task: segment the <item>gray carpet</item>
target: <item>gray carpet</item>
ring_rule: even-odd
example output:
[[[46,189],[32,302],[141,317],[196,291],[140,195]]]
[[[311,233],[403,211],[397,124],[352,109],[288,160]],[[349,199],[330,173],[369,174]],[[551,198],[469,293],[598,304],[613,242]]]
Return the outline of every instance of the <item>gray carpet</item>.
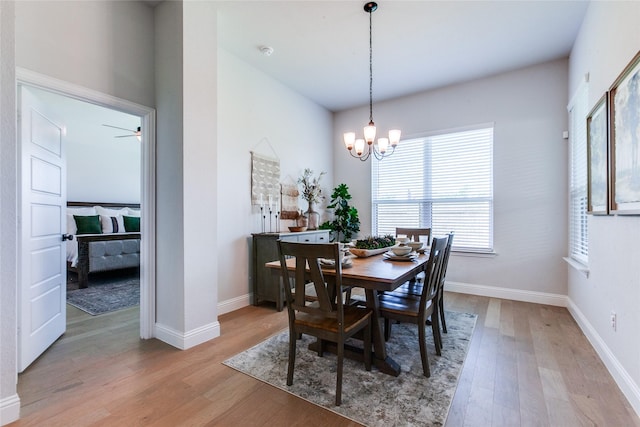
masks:
[[[107,277],[100,280],[91,280],[88,288],[72,290],[67,290],[67,303],[84,311],[92,315],[98,315],[134,306],[139,305],[140,293],[139,277],[124,276],[126,277]]]
[[[293,386],[288,387],[286,383],[288,352],[288,329],[249,349],[223,362],[230,367],[367,426],[440,426],[444,425],[476,322],[477,315],[446,311],[448,334],[443,334],[443,345],[442,356],[436,356],[429,326],[427,343],[431,375],[430,379],[423,376],[417,340],[417,326],[408,324],[394,324],[392,330],[392,337],[387,344],[388,354],[401,365],[402,371],[397,378],[380,372],[373,368],[371,372],[365,371],[363,363],[345,359],[343,379],[342,406],[335,407],[335,382],[336,360],[335,355],[327,354],[321,358],[307,348],[314,338],[305,336],[298,342]]]

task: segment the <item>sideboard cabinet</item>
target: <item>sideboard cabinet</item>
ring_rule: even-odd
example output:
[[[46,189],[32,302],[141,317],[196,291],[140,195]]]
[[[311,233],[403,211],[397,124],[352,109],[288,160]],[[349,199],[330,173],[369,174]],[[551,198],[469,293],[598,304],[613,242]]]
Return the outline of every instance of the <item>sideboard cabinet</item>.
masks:
[[[253,289],[253,302],[255,306],[264,301],[268,301],[275,302],[278,312],[283,309],[285,299],[284,294],[284,290],[281,279],[276,282],[272,278],[271,272],[265,267],[265,263],[278,260],[278,255],[277,240],[282,240],[292,242],[329,243],[330,239],[329,230],[312,230],[314,231],[296,232],[270,233],[256,233],[252,234],[253,258],[253,273],[252,277]]]

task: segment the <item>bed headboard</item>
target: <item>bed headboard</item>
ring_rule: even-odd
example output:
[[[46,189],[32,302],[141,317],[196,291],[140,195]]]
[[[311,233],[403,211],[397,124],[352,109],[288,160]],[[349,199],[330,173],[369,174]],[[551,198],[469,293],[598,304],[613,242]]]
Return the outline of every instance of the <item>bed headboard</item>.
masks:
[[[119,208],[128,207],[138,209],[140,209],[140,203],[126,203],[104,202],[88,202],[68,201],[67,204],[68,207],[86,207],[101,206],[107,208]]]

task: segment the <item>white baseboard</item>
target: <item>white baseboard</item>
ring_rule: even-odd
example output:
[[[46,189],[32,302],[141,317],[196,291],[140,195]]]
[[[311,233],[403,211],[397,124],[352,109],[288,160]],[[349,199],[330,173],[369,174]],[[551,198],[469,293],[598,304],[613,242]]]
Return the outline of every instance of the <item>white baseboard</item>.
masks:
[[[201,327],[184,333],[175,330],[167,326],[159,324],[156,324],[155,337],[158,339],[179,349],[184,350],[188,349],[220,336],[220,324],[218,321]]]
[[[532,291],[498,287],[447,281],[445,284],[446,291],[482,296],[528,302],[563,307],[567,307],[568,296],[564,295]]]
[[[13,395],[0,400],[0,427],[11,423],[19,419],[20,413],[20,399],[17,393]]]
[[[245,294],[245,295],[220,302],[218,304],[218,314],[220,315],[225,314],[230,312],[250,305],[251,303],[251,294]]]
[[[637,414],[640,416],[640,389],[609,348],[588,320],[572,300],[568,298],[568,304],[567,308],[605,365],[619,387]]]

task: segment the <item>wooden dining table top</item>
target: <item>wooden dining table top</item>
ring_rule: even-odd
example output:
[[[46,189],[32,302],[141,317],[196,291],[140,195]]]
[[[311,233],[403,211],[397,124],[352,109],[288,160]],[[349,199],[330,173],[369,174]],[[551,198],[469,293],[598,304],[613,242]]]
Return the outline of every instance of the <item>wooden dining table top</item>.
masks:
[[[350,286],[355,286],[380,291],[390,291],[396,288],[415,276],[418,272],[423,270],[428,260],[428,254],[419,254],[415,261],[394,261],[384,259],[383,255],[379,254],[368,257],[352,257],[352,267],[342,268],[343,285]],[[267,268],[280,269],[280,261],[273,261],[266,264]],[[287,266],[291,271],[295,270],[295,259],[287,259]],[[328,268],[323,268],[325,275],[331,276],[335,270]]]

